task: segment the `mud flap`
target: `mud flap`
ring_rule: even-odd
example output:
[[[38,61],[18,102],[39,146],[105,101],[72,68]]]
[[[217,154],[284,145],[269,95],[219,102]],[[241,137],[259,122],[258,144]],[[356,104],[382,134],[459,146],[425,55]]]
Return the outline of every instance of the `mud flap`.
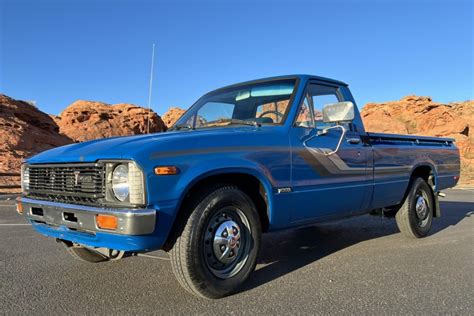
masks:
[[[441,217],[441,211],[440,206],[438,193],[435,193],[434,196],[434,207],[435,207],[433,216],[437,218]]]

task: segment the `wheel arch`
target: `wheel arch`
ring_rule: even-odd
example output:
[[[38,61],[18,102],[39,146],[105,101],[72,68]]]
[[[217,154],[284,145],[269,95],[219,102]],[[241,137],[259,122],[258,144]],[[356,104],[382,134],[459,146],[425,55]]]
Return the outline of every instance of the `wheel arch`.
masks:
[[[430,163],[426,162],[424,163],[420,163],[414,166],[412,169],[410,176],[410,180],[415,179],[413,178],[419,177],[423,178],[430,186],[434,192],[438,191],[437,190],[437,171],[434,165]]]
[[[248,168],[223,168],[210,171],[204,172],[194,178],[188,183],[180,197],[177,207],[177,211],[173,220],[173,224],[163,249],[168,251],[172,247],[179,231],[179,226],[177,222],[182,218],[190,214],[185,214],[187,202],[193,194],[218,184],[236,185],[238,187],[250,197],[255,204],[260,218],[262,232],[267,231],[270,224],[272,204],[272,193],[273,187],[270,181],[256,170]]]
[[[426,162],[425,163],[421,163],[414,166],[411,172],[409,184],[406,190],[405,197],[406,197],[410,189],[413,182],[415,178],[421,178],[425,180],[431,189],[433,197],[433,201],[434,207],[433,213],[434,217],[441,217],[439,202],[437,194],[437,171],[434,165],[430,163]]]

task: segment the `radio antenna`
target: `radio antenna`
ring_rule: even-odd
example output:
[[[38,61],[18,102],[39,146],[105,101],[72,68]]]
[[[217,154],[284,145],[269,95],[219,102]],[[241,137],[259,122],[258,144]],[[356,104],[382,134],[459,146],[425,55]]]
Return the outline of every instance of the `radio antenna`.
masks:
[[[155,45],[153,42],[152,49],[151,65],[150,76],[149,85],[148,104],[148,108],[147,127],[147,134],[149,134],[150,130],[150,119],[151,109],[152,91],[153,79],[154,65]]]

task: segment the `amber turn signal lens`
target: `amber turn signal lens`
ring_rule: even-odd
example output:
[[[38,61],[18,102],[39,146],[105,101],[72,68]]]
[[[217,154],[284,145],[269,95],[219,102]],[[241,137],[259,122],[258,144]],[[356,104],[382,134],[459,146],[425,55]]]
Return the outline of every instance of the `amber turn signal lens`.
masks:
[[[156,167],[154,170],[156,175],[174,175],[179,173],[179,169],[177,167],[173,166],[159,166],[161,167]]]
[[[23,214],[23,207],[22,203],[20,199],[17,199],[17,205],[16,209],[19,214]]]
[[[117,217],[110,215],[96,215],[96,222],[98,227],[102,229],[106,229],[113,230],[117,229],[118,225],[118,222]]]

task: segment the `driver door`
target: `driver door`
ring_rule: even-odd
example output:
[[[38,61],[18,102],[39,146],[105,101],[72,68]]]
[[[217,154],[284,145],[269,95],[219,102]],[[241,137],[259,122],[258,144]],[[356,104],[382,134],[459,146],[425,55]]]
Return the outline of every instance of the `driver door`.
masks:
[[[312,220],[346,216],[361,209],[368,183],[368,147],[364,146],[359,134],[352,130],[352,124],[348,123],[343,125],[347,132],[342,141],[339,149],[336,153],[328,155],[328,153],[335,150],[342,136],[342,132],[340,128],[328,130],[326,134],[320,135],[323,129],[337,125],[332,123],[324,123],[322,119],[322,109],[325,104],[346,101],[342,91],[339,86],[319,83],[310,83],[307,87],[305,97],[300,107],[298,116],[290,133],[290,140],[292,148],[292,187],[295,203],[291,218],[292,222],[302,222]]]

